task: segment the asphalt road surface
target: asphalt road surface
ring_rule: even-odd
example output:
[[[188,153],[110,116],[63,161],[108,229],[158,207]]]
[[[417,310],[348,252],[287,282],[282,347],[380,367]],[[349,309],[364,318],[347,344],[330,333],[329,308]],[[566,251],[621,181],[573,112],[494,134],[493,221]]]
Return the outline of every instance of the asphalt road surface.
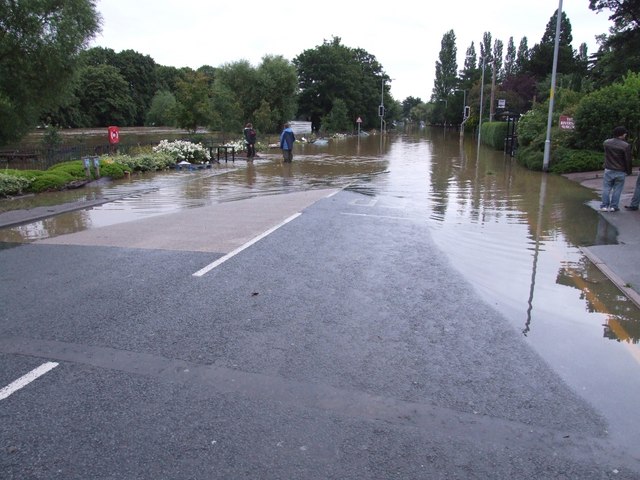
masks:
[[[70,234],[0,251],[0,478],[7,479],[640,479],[637,446],[621,445],[609,436],[604,415],[569,388],[546,362],[527,345],[508,320],[483,301],[433,244],[425,220],[384,200],[346,190],[320,190],[232,202]]]

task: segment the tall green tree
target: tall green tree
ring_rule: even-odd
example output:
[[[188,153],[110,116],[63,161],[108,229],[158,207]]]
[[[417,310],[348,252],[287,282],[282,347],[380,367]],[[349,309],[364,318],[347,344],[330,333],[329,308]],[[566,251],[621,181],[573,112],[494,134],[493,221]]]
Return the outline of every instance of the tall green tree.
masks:
[[[482,68],[483,59],[485,65],[485,69],[492,64],[493,59],[492,50],[492,34],[489,32],[483,32],[483,39],[480,45],[480,52],[479,67]],[[486,82],[486,75],[485,80]]]
[[[493,67],[497,80],[500,81],[504,78],[503,63],[503,53],[504,45],[502,41],[498,39],[494,40],[493,52],[493,56],[494,60]]]
[[[409,95],[402,103],[402,117],[409,119],[411,118],[411,111],[414,107],[423,103],[419,97],[415,98]]]
[[[541,81],[552,72],[558,11],[557,9],[550,19],[547,25],[540,43],[534,45],[530,52],[529,59],[525,67],[526,71]],[[574,72],[576,68],[573,49],[571,45],[572,39],[572,29],[571,24],[565,12],[562,12],[561,19],[557,68],[557,72],[561,74],[570,74]]]
[[[391,105],[392,98],[389,93],[389,78],[384,73],[382,67],[374,56],[362,49],[355,49],[342,45],[340,37],[334,37],[329,41],[325,40],[322,45],[304,51],[292,60],[297,70],[299,82],[298,116],[310,120],[315,131],[320,128],[322,118],[330,112],[336,99],[341,98],[347,107],[347,115],[354,123],[357,117],[361,117],[363,121],[363,128],[374,128],[379,121],[377,115],[380,102],[383,96],[385,105]]]
[[[298,80],[296,70],[292,63],[282,56],[266,55],[257,69],[257,83],[256,87],[260,102],[258,109],[251,113],[254,118],[260,110],[262,122],[264,121],[266,109],[264,104],[265,102],[271,117],[269,122],[260,126],[263,132],[277,132],[286,121],[293,119],[297,109],[297,96]]]
[[[517,72],[516,65],[516,56],[517,54],[514,42],[513,37],[510,37],[507,44],[507,49],[505,57],[504,68],[504,78],[507,78],[515,76]]]
[[[151,104],[152,99],[158,88],[158,83],[156,73],[156,63],[149,55],[145,55],[129,49],[119,52],[115,57],[113,66],[119,69],[121,74],[127,83],[129,94],[134,102],[135,114],[134,124],[139,126],[144,124],[146,114]]]
[[[520,74],[524,73],[529,60],[530,55],[530,51],[528,47],[528,41],[526,36],[522,37],[517,50],[515,68],[516,74]]]
[[[432,101],[445,101],[457,84],[457,63],[456,58],[457,54],[456,39],[454,31],[450,30],[443,35],[439,57],[436,63],[434,86],[432,92]]]
[[[99,29],[100,19],[93,0],[40,0],[8,1],[0,1],[0,146],[19,139],[35,126],[43,111],[56,107],[58,101],[68,93],[67,86],[73,75],[79,53]]]
[[[246,124],[252,117],[254,112],[259,108],[261,100],[258,89],[259,81],[257,70],[246,60],[240,60],[238,61],[226,64],[218,69],[217,76],[223,84],[227,86],[229,91],[235,95],[237,102],[241,109],[240,114]]]
[[[219,75],[214,82],[212,93],[209,102],[209,106],[211,114],[208,125],[211,129],[221,131],[224,137],[227,133],[233,132],[238,136],[242,131],[243,126],[247,123],[247,118],[244,113],[244,110],[237,95],[224,81]]]
[[[211,101],[211,91],[207,76],[202,73],[194,72],[185,76],[185,78],[177,81],[176,102],[176,120],[179,127],[186,129],[193,133],[197,131],[198,126],[206,126],[211,124],[213,116]]]
[[[82,116],[82,126],[103,127],[112,125],[125,126],[134,125],[136,113],[134,103],[129,93],[128,84],[117,68],[110,65],[84,66],[79,73],[79,79],[76,94],[78,98],[80,111]]]
[[[459,77],[460,83],[460,88],[467,91],[471,89],[474,83],[480,79],[480,71],[478,67],[478,60],[473,40],[466,51],[464,66]]]
[[[329,132],[335,133],[336,132],[343,132],[352,130],[352,124],[348,117],[346,103],[342,100],[338,98],[334,100],[334,104],[330,112],[323,121],[324,128]]]
[[[149,111],[147,112],[145,124],[151,126],[176,126],[176,107],[177,103],[174,95],[170,92],[166,90],[159,90],[153,97]]]

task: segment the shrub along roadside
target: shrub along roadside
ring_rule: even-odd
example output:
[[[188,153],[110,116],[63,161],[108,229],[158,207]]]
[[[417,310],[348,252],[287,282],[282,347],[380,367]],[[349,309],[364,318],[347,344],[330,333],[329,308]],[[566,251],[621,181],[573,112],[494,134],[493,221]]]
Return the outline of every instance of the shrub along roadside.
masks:
[[[36,170],[21,170],[7,169],[0,172],[0,198],[47,191],[64,190],[75,182],[87,179],[84,164],[81,160],[59,163],[44,171]],[[116,179],[122,178],[129,173],[165,170],[174,165],[176,160],[164,153],[143,153],[134,157],[125,155],[109,156],[100,157],[100,176]],[[96,179],[96,173],[92,166],[91,171],[92,179]]]

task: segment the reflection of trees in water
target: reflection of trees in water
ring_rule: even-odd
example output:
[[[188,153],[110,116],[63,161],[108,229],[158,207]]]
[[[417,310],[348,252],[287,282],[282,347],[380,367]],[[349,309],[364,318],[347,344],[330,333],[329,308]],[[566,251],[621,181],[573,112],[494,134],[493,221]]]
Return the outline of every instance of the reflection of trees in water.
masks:
[[[435,218],[445,218],[448,209],[456,209],[456,217],[465,216],[470,222],[481,225],[494,223],[527,225],[529,245],[535,244],[530,293],[524,334],[528,334],[533,310],[537,254],[540,244],[558,241],[571,247],[599,244],[615,244],[617,232],[586,203],[596,197],[591,191],[560,176],[529,171],[519,166],[510,158],[501,153],[483,149],[479,156],[465,143],[441,142],[435,135],[431,139],[433,153],[430,165],[430,197]],[[556,282],[579,290],[580,299],[584,300],[588,311],[607,316],[604,337],[636,343],[640,341],[640,314],[637,308],[613,286],[603,274],[583,257],[578,263],[561,265]]]
[[[23,225],[5,229],[0,229],[0,242],[11,243],[26,243],[35,240],[49,238],[84,230],[90,225],[90,218],[86,211],[75,211]]]
[[[628,342],[636,344],[640,342],[640,319],[637,307],[620,292],[616,287],[611,284],[604,274],[587,259],[583,257],[579,261],[566,264],[559,270],[556,280],[558,284],[574,288],[580,290],[580,299],[586,302],[587,311],[593,313],[600,313],[608,315],[604,328],[603,337],[614,340]]]

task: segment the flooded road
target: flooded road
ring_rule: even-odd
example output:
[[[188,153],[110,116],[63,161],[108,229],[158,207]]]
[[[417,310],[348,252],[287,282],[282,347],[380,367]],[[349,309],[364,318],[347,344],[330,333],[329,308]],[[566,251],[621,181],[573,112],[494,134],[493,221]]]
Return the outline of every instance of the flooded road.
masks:
[[[107,203],[89,210],[72,212],[22,226],[0,230],[0,243],[21,243],[216,203],[318,188],[346,188],[365,195],[365,202],[384,200],[391,216],[399,210],[426,221],[439,248],[487,301],[508,318],[527,340],[577,392],[609,413],[612,422],[638,432],[640,420],[617,417],[619,411],[633,411],[640,395],[640,311],[583,255],[578,247],[615,242],[615,233],[586,202],[595,198],[594,192],[561,177],[528,171],[500,152],[482,148],[478,155],[473,137],[460,144],[457,133],[432,130],[421,134],[329,140],[328,145],[301,144],[291,165],[281,164],[278,150],[262,154],[252,166],[242,159],[202,170],[154,174],[68,192],[48,194],[29,199],[0,202],[0,211],[86,199],[109,199]],[[623,401],[629,408],[617,408]]]

